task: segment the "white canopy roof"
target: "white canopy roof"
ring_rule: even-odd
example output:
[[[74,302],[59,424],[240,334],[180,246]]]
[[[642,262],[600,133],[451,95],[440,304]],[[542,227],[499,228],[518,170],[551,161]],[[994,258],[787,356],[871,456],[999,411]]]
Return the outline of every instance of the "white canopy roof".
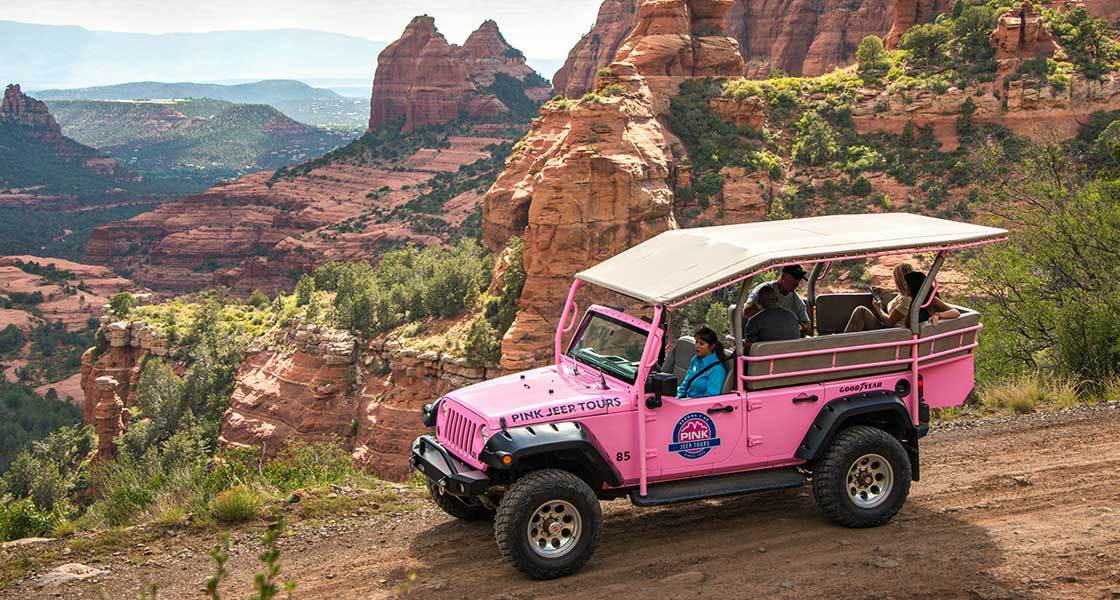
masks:
[[[769,266],[892,251],[927,251],[955,245],[997,240],[1006,236],[1006,230],[905,213],[842,215],[676,230],[665,232],[578,274],[577,278],[652,304],[670,304]]]

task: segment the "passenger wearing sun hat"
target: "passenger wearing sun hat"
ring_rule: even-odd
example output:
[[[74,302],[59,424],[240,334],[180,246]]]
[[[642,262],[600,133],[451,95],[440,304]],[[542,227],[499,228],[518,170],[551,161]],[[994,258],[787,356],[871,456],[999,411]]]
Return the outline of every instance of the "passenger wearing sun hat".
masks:
[[[764,287],[772,287],[777,294],[778,299],[777,307],[785,309],[794,314],[799,322],[803,334],[809,334],[810,321],[806,304],[797,292],[801,282],[808,279],[808,273],[799,265],[790,265],[783,267],[781,276],[776,280],[762,283],[753,289],[747,299],[747,305],[744,310],[746,316],[752,316],[762,309],[758,301],[759,291]]]

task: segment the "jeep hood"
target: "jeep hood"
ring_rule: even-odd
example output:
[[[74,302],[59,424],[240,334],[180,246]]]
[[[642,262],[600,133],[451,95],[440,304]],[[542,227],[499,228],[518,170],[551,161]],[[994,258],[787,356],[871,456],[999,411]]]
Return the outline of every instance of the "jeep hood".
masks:
[[[556,365],[523,372],[480,383],[450,392],[445,397],[482,417],[493,428],[500,427],[500,419],[505,418],[508,428],[538,423],[566,421],[632,408],[628,387],[620,382],[607,378],[608,389],[602,389],[598,373],[583,368],[579,376],[574,376],[568,370],[563,376],[558,373]]]

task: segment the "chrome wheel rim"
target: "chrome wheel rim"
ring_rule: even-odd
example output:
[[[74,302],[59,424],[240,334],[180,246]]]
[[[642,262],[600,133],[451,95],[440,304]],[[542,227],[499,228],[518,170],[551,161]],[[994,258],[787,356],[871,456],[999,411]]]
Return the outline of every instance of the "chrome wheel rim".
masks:
[[[849,498],[856,506],[866,509],[877,507],[886,500],[893,488],[893,469],[888,461],[879,454],[867,454],[858,458],[849,468],[846,481],[846,487]]]
[[[543,503],[532,513],[527,524],[526,533],[530,548],[538,555],[545,558],[559,558],[570,552],[578,543],[582,530],[582,520],[578,511],[573,504],[563,500],[552,500]]]

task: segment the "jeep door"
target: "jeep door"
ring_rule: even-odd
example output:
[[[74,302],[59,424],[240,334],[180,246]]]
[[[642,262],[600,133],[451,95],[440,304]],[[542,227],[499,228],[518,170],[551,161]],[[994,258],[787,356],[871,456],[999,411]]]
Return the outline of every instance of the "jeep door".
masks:
[[[747,428],[747,445],[750,455],[759,459],[782,460],[793,456],[807,431],[807,427],[812,423],[824,404],[825,393],[821,384],[803,385],[748,392],[745,400]]]
[[[709,473],[722,463],[734,462],[739,454],[743,454],[741,449],[744,426],[743,399],[736,393],[702,398],[688,398],[662,397],[662,407],[647,410],[646,434],[647,450],[647,474],[652,480],[703,475]]]

